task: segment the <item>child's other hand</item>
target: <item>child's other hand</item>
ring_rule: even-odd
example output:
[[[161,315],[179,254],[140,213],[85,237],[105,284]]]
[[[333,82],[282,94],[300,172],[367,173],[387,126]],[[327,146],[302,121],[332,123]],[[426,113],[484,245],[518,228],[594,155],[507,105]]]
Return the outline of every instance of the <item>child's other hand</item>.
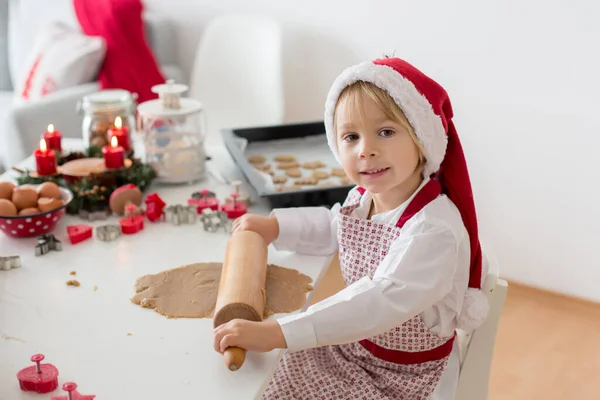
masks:
[[[214,350],[222,354],[228,347],[238,347],[248,351],[263,352],[268,352],[276,348],[285,348],[286,344],[284,336],[279,324],[275,321],[270,321],[256,322],[239,319],[235,319],[214,329]]]
[[[275,216],[264,216],[252,214],[246,214],[234,220],[232,227],[232,232],[248,230],[255,232],[261,235],[268,245],[271,243],[279,236],[279,225]]]

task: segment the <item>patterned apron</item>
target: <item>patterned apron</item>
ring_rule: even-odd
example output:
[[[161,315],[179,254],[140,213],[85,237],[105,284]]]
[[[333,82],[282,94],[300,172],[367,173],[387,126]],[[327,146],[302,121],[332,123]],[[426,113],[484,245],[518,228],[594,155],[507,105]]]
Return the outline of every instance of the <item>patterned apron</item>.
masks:
[[[427,400],[438,384],[451,352],[455,336],[441,338],[431,332],[424,324],[421,317],[417,315],[401,325],[386,332],[354,343],[314,348],[285,354],[264,394],[262,399],[406,399]],[[338,226],[339,254],[341,269],[346,285],[350,285],[365,276],[372,278],[377,267],[385,257],[392,243],[400,236],[402,227],[410,218],[441,193],[438,181],[430,180],[417,194],[409,204],[396,225],[376,222],[351,216],[351,212],[360,205],[360,198],[364,191],[360,189],[349,196],[340,211]]]

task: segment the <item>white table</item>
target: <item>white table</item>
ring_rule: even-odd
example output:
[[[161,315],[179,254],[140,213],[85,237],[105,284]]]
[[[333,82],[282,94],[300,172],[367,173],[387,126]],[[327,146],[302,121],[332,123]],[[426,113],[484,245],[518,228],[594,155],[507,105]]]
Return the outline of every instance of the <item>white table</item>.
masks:
[[[72,246],[66,234],[66,225],[86,223],[95,226],[108,223],[104,221],[87,222],[77,217],[66,215],[53,233],[63,243],[63,250],[36,257],[34,250],[36,239],[16,239],[0,235],[0,255],[20,255],[23,267],[0,273],[0,400],[49,399],[51,394],[42,395],[20,391],[16,374],[20,369],[33,364],[29,360],[33,354],[41,353],[60,370],[59,387],[52,395],[64,394],[60,387],[67,381],[75,381],[82,394],[95,394],[97,399],[187,399],[259,399],[283,352],[276,350],[269,353],[249,353],[242,369],[231,373],[224,365],[222,356],[213,351],[212,319],[168,319],[151,310],[142,308],[130,302],[136,278],[191,263],[223,260],[229,234],[204,232],[201,224],[176,226],[165,223],[154,224],[146,221],[144,230],[137,234],[123,236],[114,242],[105,243],[95,238]],[[312,278],[315,285],[331,257],[316,257],[276,251],[269,247],[269,262],[298,269]],[[202,188],[209,188],[222,198],[231,192],[231,188],[208,175],[204,181],[191,186],[153,186],[148,192],[156,191],[169,204],[184,203],[191,193]],[[223,177],[239,180],[240,176],[226,151],[222,149],[211,154]],[[257,201],[249,210],[254,213],[267,214],[270,207],[263,201]],[[74,278],[81,282],[81,287],[68,287],[65,282]],[[65,148],[77,148],[80,142],[65,140]],[[9,180],[15,175],[10,172],[0,176],[0,181]],[[19,167],[32,166],[32,160],[28,159]],[[73,270],[78,274],[74,277],[68,274]],[[116,222],[115,216],[107,222]]]

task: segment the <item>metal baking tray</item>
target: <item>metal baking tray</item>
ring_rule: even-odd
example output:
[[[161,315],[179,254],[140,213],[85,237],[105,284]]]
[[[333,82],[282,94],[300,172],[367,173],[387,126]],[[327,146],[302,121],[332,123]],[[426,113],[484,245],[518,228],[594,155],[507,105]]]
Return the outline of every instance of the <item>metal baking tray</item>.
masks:
[[[267,198],[272,208],[280,208],[318,206],[330,207],[337,203],[343,203],[349,191],[354,185],[342,183],[341,178],[332,176],[328,180],[334,186],[322,187],[311,185],[303,185],[301,189],[287,189],[283,191],[277,191],[277,185],[272,182],[271,176],[256,169],[248,160],[252,155],[262,155],[268,158],[266,162],[272,164],[271,169],[276,171],[278,175],[283,174],[283,170],[276,170],[276,162],[272,159],[276,155],[287,155],[294,156],[299,163],[320,161],[327,166],[320,170],[331,172],[332,168],[342,168],[335,159],[327,144],[324,121],[235,129],[225,129],[221,131],[224,143],[229,153],[249,183],[260,197]],[[304,178],[312,174],[312,170],[300,168]],[[289,182],[296,178],[288,178]]]

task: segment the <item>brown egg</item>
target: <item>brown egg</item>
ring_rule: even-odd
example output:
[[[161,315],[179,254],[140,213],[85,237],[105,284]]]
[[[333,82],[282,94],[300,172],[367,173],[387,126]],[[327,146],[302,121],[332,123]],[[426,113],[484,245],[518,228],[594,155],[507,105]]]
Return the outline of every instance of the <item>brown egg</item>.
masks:
[[[46,182],[41,184],[38,188],[38,193],[40,198],[43,197],[51,198],[55,199],[59,199],[61,198],[61,194],[58,185],[52,182]]]
[[[19,211],[18,215],[27,215],[36,214],[40,212],[39,208],[31,207],[30,208],[26,208]]]
[[[10,201],[6,199],[0,199],[0,215],[3,216],[16,216],[17,214],[17,209],[14,204]]]
[[[36,207],[38,198],[38,194],[36,190],[32,188],[28,187],[16,187],[13,191],[12,197],[12,201],[19,211],[26,208]]]
[[[12,198],[12,194],[15,186],[13,183],[9,182],[0,182],[0,199],[4,199],[11,200]]]
[[[63,205],[63,204],[62,200],[47,198],[43,197],[45,198],[40,198],[38,201],[38,208],[43,212],[53,210]]]

